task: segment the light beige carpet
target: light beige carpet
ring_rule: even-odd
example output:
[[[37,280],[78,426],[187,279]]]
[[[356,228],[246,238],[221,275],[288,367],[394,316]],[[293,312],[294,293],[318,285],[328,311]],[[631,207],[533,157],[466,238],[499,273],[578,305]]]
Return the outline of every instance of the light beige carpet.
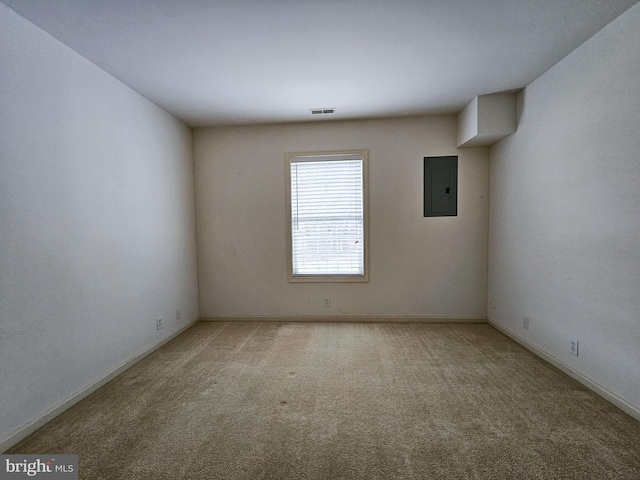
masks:
[[[200,323],[14,447],[9,453],[78,453],[80,479],[589,479],[640,479],[640,423],[536,357],[488,325],[479,324]]]

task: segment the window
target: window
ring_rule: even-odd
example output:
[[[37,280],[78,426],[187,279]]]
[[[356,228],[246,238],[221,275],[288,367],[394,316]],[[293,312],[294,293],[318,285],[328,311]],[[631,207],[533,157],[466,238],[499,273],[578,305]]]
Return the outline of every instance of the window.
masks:
[[[288,196],[288,212],[289,280],[296,282],[368,282],[367,247],[367,150],[354,151],[286,154]]]

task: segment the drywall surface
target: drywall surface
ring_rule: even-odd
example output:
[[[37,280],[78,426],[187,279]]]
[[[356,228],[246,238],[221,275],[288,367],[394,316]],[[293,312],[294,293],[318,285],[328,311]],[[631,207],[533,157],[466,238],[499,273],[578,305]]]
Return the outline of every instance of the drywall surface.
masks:
[[[516,94],[503,92],[478,96],[458,115],[458,147],[463,148],[485,146],[489,146],[506,137],[516,131]]]
[[[460,146],[478,136],[479,130],[479,97],[476,96],[458,115],[457,122],[457,141],[456,145]]]
[[[640,91],[638,83],[640,76],[640,4],[629,10],[530,85],[519,95],[519,131],[491,148],[489,271],[489,318],[614,394],[640,411],[640,163]],[[579,340],[579,357],[569,353],[569,337]],[[530,317],[529,330],[523,329],[523,316]]]
[[[0,3],[0,406],[0,443],[130,359],[198,316],[192,142],[189,128]],[[157,332],[154,318],[163,317],[163,329]],[[182,309],[182,319],[176,322],[177,307]]]
[[[446,116],[339,122],[320,122],[297,124],[203,128],[194,130],[194,141],[200,308],[202,317],[267,316],[328,316],[459,317],[486,318],[487,231],[488,199],[488,149],[456,150],[456,116]],[[341,149],[369,149],[369,249],[370,281],[366,283],[289,283],[287,273],[285,153]],[[459,159],[458,217],[423,218],[423,156],[457,155]],[[331,299],[329,308],[322,305],[325,298]]]

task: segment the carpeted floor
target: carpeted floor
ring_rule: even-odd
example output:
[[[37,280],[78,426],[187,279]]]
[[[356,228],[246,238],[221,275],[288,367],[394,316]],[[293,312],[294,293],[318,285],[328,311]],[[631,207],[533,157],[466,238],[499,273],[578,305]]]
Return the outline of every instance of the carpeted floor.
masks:
[[[78,454],[80,479],[557,479],[640,479],[640,423],[485,324],[199,323],[6,453]]]

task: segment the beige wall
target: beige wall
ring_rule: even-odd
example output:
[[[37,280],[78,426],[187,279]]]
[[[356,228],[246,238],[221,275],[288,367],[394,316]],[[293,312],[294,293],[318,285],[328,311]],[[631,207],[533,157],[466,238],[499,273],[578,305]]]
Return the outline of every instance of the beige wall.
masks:
[[[48,414],[129,361],[198,317],[192,142],[189,128],[0,3],[0,446],[1,451]],[[165,327],[157,332],[154,318],[163,317]],[[175,308],[182,308],[182,320],[176,321]]]
[[[456,150],[456,116],[440,116],[344,122],[321,122],[279,125],[202,128],[194,131],[198,257],[201,316],[206,317],[229,316],[316,316],[472,317],[486,318],[488,187],[488,149]],[[369,209],[370,282],[366,284],[290,284],[287,280],[285,165],[285,152],[369,148]],[[423,218],[423,156],[459,154],[459,217]],[[331,308],[323,307],[323,298],[331,298]]]
[[[489,256],[489,317],[498,325],[577,374],[582,381],[594,387],[640,419],[640,155],[640,54],[640,4],[629,10],[527,87],[519,99],[519,123],[518,132],[491,148],[491,200]],[[579,339],[579,356],[570,355],[569,337]],[[522,326],[522,316],[530,316],[530,327],[526,331]]]

